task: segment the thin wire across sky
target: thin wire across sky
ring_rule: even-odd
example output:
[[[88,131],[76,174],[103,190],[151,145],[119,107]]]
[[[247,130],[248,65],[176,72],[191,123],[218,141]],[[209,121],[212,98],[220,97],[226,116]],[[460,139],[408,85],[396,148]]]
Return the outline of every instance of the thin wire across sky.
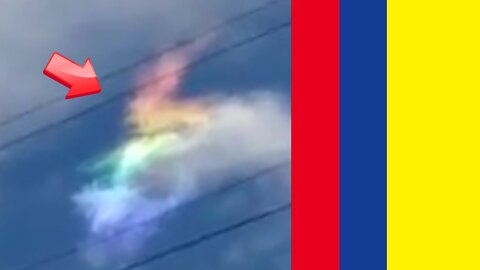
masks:
[[[183,203],[174,209],[172,211],[177,211],[183,208],[185,208],[205,199],[210,198],[224,194],[234,189],[251,182],[274,173],[282,169],[286,168],[291,165],[291,160],[284,160],[267,167],[265,167],[249,175],[230,182],[230,183],[198,197]],[[71,247],[31,262],[21,267],[13,268],[16,270],[34,270],[48,266],[64,260],[70,257],[75,256],[81,253],[83,247],[77,245]],[[90,244],[90,246],[100,245],[113,239],[114,238],[119,237],[141,226],[146,226],[155,222],[157,222],[170,213],[168,211],[165,215],[145,220],[141,222],[125,228],[116,232],[109,236]]]
[[[240,221],[218,229],[202,235],[198,237],[163,250],[157,252],[141,260],[132,263],[117,270],[130,270],[137,269],[146,265],[151,264],[164,258],[194,247],[199,245],[207,241],[212,240],[220,236],[240,229],[248,225],[262,221],[273,216],[281,213],[291,209],[291,202],[289,202],[269,210],[253,216],[247,218]]]

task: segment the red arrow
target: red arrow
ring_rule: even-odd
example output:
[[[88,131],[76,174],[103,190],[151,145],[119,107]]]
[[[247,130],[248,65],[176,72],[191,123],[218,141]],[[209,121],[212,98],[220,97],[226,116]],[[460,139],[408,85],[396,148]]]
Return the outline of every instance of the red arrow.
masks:
[[[66,96],[66,99],[74,98],[89,95],[100,93],[101,88],[91,62],[88,57],[83,67],[79,65],[58,53],[54,52],[43,72],[47,76],[67,87],[70,89]]]

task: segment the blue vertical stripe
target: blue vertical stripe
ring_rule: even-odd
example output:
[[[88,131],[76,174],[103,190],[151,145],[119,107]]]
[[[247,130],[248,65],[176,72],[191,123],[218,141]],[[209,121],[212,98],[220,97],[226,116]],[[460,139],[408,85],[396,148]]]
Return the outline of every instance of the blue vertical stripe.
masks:
[[[386,0],[341,0],[340,5],[340,138],[340,263],[342,270],[375,270],[386,269]]]

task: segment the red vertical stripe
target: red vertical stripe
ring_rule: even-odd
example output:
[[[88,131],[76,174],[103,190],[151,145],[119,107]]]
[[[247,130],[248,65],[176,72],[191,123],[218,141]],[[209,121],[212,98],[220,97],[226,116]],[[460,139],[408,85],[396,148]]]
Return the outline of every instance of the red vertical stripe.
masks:
[[[310,269],[339,270],[339,104],[339,0],[299,0],[293,1],[292,12],[293,19],[292,30],[292,107],[293,121],[292,136],[293,140],[292,195],[293,204],[292,217],[292,270],[306,270]]]

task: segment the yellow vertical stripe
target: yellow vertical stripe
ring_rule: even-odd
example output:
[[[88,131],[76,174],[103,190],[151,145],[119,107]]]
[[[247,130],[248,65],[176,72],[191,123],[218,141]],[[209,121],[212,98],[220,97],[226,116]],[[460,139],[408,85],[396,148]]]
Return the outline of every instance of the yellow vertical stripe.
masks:
[[[480,269],[480,0],[443,1],[439,0],[389,0],[387,13],[388,23],[388,76],[388,156],[388,219],[388,249],[388,270],[444,269],[455,270]]]

